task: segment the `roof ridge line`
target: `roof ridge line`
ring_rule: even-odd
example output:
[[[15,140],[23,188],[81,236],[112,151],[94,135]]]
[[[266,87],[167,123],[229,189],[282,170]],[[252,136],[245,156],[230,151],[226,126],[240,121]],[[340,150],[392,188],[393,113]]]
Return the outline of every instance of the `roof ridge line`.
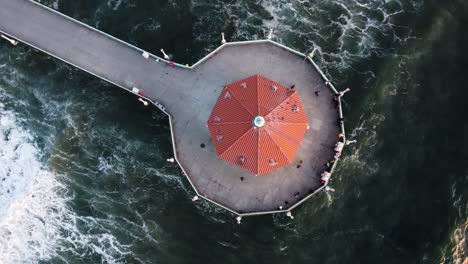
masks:
[[[260,85],[260,80],[259,82],[260,77],[264,77],[263,76],[257,73],[255,74],[256,82],[256,100],[257,106],[256,104],[257,115],[259,115],[260,111],[259,107],[260,107],[259,91]],[[260,172],[259,151],[260,153],[260,131],[257,135],[257,149],[256,153],[257,157],[257,166],[256,175],[258,176]]]
[[[239,137],[227,148],[221,153],[217,155],[220,157],[227,151],[232,148],[234,144],[235,144],[242,138],[251,130],[255,128],[253,126],[250,128],[243,134]]]
[[[256,75],[255,73],[256,81],[256,88],[257,96],[256,94],[257,110],[257,115],[259,115],[260,109],[259,110],[260,106],[259,91],[260,82],[259,84],[259,76],[261,76],[261,75],[257,73]],[[258,172],[258,167],[257,170]]]
[[[286,159],[287,160],[288,160],[291,164],[292,160],[289,160],[289,159],[285,154],[281,148],[282,147],[279,147],[278,143],[271,137],[269,131],[268,133],[268,129],[265,129],[266,133],[268,136],[274,143],[277,148],[277,150],[278,148],[280,152]]]
[[[271,121],[271,120],[267,122],[271,123],[275,123],[290,124],[304,124],[308,125],[310,123],[304,122],[291,122],[275,121]]]
[[[264,116],[266,117],[272,113],[274,111],[280,106],[293,95],[297,92],[294,89],[291,94],[288,96],[282,101],[274,108],[269,112],[265,115]],[[289,89],[291,88],[286,88]]]
[[[237,101],[238,101],[240,105],[244,107],[251,116],[253,118],[255,115],[251,113],[246,105],[245,105],[238,99],[233,91],[229,89],[229,85],[224,86],[226,87],[226,88],[236,100]],[[246,80],[244,79],[240,81]],[[257,96],[258,98],[258,93]],[[246,79],[248,79],[247,77]]]
[[[251,121],[241,121],[237,122],[208,122],[208,124],[220,125],[229,124],[247,124],[253,122]]]
[[[260,134],[260,129],[263,129],[261,128],[260,127],[259,132],[257,136],[257,152],[256,150],[257,158],[257,171],[256,176],[258,176],[260,171],[259,153],[260,151],[260,136],[261,132]]]
[[[299,141],[299,142],[295,140],[295,139],[291,137],[287,134],[283,133],[276,129],[272,126],[270,126],[271,131],[278,134],[289,141],[300,146],[301,141]]]

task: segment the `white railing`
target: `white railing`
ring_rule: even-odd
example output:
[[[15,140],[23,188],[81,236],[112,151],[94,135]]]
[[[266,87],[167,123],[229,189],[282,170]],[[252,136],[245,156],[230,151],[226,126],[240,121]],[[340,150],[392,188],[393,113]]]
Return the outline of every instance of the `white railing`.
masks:
[[[239,213],[222,204],[211,199],[198,192],[190,177],[182,165],[179,161],[177,153],[177,147],[175,143],[175,137],[172,117],[168,111],[159,103],[137,93],[132,92],[132,87],[125,87],[106,78],[98,75],[44,50],[13,35],[12,37],[32,47],[69,64],[92,75],[104,80],[141,98],[150,102],[161,111],[168,116],[169,120],[171,136],[174,158],[192,187],[196,195],[238,216],[250,216],[283,213],[287,213],[291,211],[319,192],[327,186],[328,182],[318,188],[314,191],[297,202],[287,209],[246,213]],[[323,80],[337,96],[339,93],[332,83],[312,59],[304,54],[275,41],[267,39],[224,43],[191,66],[175,63],[150,53],[101,31],[68,16],[64,15],[57,11],[32,0],[28,0],[31,2],[54,13],[79,24],[123,44],[159,61],[166,63],[174,63],[174,66],[190,70],[195,68],[216,54],[224,48],[231,46],[264,43],[270,43],[274,45],[285,49],[291,52],[308,59],[308,60],[319,73]],[[341,96],[338,96],[339,118],[343,119]],[[346,143],[346,137],[344,123],[342,121],[340,128],[343,135],[343,139]],[[337,160],[332,165],[330,173],[333,173],[337,165]],[[0,31],[2,33],[9,36],[9,33]]]
[[[293,210],[327,186],[328,182],[321,186],[313,192],[300,200],[289,208],[282,210],[265,211],[246,213],[239,213],[199,193],[194,185],[191,181],[189,175],[184,170],[181,163],[178,160],[176,156],[176,150],[175,139],[173,134],[172,123],[171,126],[171,133],[173,144],[175,158],[192,186],[197,195],[212,203],[225,209],[239,216],[250,216],[283,213],[291,212]],[[230,46],[264,43],[271,43],[294,53],[300,56],[306,57],[306,55],[272,40],[254,40],[250,41],[232,42],[225,43],[220,46],[191,66],[190,70],[195,68],[219,52],[224,48]],[[326,76],[313,60],[312,58],[308,57],[308,59],[314,67],[319,73],[325,83],[327,83],[334,94],[338,96],[338,108],[340,120],[343,116],[341,97],[339,93],[330,80]],[[343,135],[343,139],[346,143],[346,137],[344,125],[343,121],[340,125],[340,130]],[[333,173],[337,165],[338,161],[337,159],[332,165],[330,173]],[[166,112],[170,116],[170,115]]]

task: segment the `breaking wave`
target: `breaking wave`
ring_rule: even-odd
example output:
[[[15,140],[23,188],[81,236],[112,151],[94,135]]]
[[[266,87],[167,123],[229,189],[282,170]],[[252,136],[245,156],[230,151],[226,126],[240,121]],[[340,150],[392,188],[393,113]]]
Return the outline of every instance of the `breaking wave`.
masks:
[[[99,233],[94,233],[93,230],[102,224],[102,219],[79,215],[67,206],[73,200],[74,195],[62,179],[67,175],[61,175],[49,169],[43,162],[44,154],[35,142],[34,136],[20,125],[20,121],[12,110],[7,109],[4,103],[6,98],[0,96],[0,165],[0,219],[0,249],[1,263],[35,263],[56,258],[63,259],[89,255],[98,256],[104,263],[119,263],[122,257],[130,253],[125,245],[121,245],[110,230],[101,229]]]
[[[465,223],[456,228],[451,237],[451,242],[453,246],[450,252],[448,257],[443,257],[440,262],[443,263],[464,264],[468,264],[468,219]]]
[[[0,191],[0,255],[6,263],[32,263],[53,258],[68,260],[99,256],[100,262],[109,263],[127,262],[126,257],[133,254],[129,245],[116,238],[113,234],[124,234],[138,241],[158,243],[157,223],[148,222],[148,227],[143,217],[137,213],[135,219],[113,215],[112,210],[102,210],[100,216],[81,216],[66,205],[74,202],[74,194],[66,191],[71,189],[62,174],[71,171],[68,166],[72,161],[58,153],[53,157],[63,162],[64,170],[47,168],[41,160],[42,151],[37,147],[31,134],[19,126],[14,113],[6,110],[0,105]],[[381,0],[329,0],[296,1],[280,0],[246,1],[198,0],[192,0],[191,12],[194,16],[193,36],[203,51],[195,52],[198,59],[220,44],[220,32],[226,32],[228,40],[260,39],[265,37],[269,29],[274,29],[274,39],[304,52],[310,51],[315,47],[319,48],[320,61],[326,68],[349,69],[354,62],[373,56],[390,55],[399,46],[394,43],[404,44],[411,36],[411,30],[404,25],[398,24],[395,18],[410,12],[417,12],[419,6],[415,1]],[[100,142],[105,146],[125,142],[119,145],[123,150],[118,154],[88,150],[80,144],[80,149],[86,150],[86,157],[96,161],[96,169],[103,175],[145,174],[135,169],[143,167],[143,163],[125,160],[128,149],[144,147],[131,141],[120,131],[109,127],[90,133],[80,133],[69,113],[64,112],[68,129],[77,137],[91,139],[90,143]],[[350,147],[353,151],[343,161],[341,168],[363,172],[370,177],[379,169],[379,164],[370,158],[375,154],[375,147],[379,142],[377,130],[387,119],[385,113],[375,113],[374,97],[368,99],[370,107],[360,117],[349,138],[357,138],[359,143]],[[453,232],[453,258],[456,264],[467,264],[467,221]],[[95,204],[101,204],[101,208],[108,208],[110,204],[123,202],[113,195],[107,195],[104,189],[99,193],[90,195],[92,209],[96,210]],[[153,167],[145,167],[142,171],[180,187],[180,178]],[[142,30],[155,32],[160,30],[161,24],[157,17],[152,17],[137,25],[129,32],[136,33]],[[100,6],[115,11],[133,3],[119,0],[109,0]],[[54,109],[49,97],[37,95],[39,102],[47,108],[47,112],[64,114],[61,110]],[[393,86],[385,87],[385,94],[393,96],[401,92],[396,79]],[[126,196],[118,194],[126,199],[131,206],[142,203],[137,196]],[[56,0],[44,1],[57,9],[60,1]],[[90,187],[82,185],[75,189],[89,191]],[[223,222],[223,219],[212,218],[212,222]],[[101,18],[99,8],[94,19]],[[168,196],[165,190],[161,192],[160,197]],[[371,78],[375,79],[374,73],[367,71]],[[91,170],[95,167],[85,167],[82,171]],[[127,181],[127,177],[121,177],[121,181]],[[102,131],[110,132],[104,137]],[[144,189],[155,189],[146,185]],[[230,247],[228,242],[221,246]],[[60,104],[61,108],[66,108],[65,104]],[[143,196],[151,196],[149,192]]]
[[[68,211],[65,205],[67,200],[64,187],[56,178],[54,174],[46,169],[39,160],[39,151],[31,135],[26,131],[18,127],[14,113],[2,109],[4,104],[0,104],[0,152],[0,182],[0,255],[5,263],[31,263],[38,259],[47,259],[53,255],[58,246],[56,238],[60,236],[59,226],[66,221]]]

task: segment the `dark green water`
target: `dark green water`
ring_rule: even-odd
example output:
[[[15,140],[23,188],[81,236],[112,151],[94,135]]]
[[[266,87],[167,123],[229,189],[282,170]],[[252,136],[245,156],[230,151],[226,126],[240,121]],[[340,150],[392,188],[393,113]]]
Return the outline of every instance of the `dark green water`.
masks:
[[[64,13],[156,54],[161,47],[173,54],[174,61],[191,64],[220,44],[220,32],[226,32],[228,39],[241,40],[263,38],[269,28],[274,28],[277,40],[300,51],[309,52],[316,46],[320,47],[318,61],[339,88],[352,88],[345,98],[346,127],[350,138],[359,142],[347,148],[331,183],[335,193],[322,193],[297,210],[293,221],[279,215],[249,218],[237,225],[232,215],[209,204],[191,202],[192,190],[177,168],[164,161],[172,152],[167,120],[162,113],[145,108],[125,92],[23,45],[16,47],[0,43],[0,263],[461,263],[468,264],[468,244],[463,239],[468,236],[468,124],[466,103],[468,74],[468,2],[460,0],[447,1],[337,0],[296,1],[160,0],[87,0],[81,1],[60,0],[42,2]]]

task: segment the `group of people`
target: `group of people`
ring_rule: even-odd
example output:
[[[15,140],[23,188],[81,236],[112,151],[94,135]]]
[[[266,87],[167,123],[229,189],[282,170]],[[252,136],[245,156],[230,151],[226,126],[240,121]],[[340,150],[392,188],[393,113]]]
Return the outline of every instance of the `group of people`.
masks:
[[[325,164],[326,168],[326,170],[321,173],[321,177],[320,182],[324,186],[329,180],[331,176],[331,171],[334,163],[341,157],[341,153],[343,148],[345,144],[345,139],[344,134],[340,132],[338,135],[338,140],[335,145],[334,148],[335,154],[332,160],[331,160]]]
[[[332,160],[328,161],[325,165],[326,166],[326,170],[321,173],[321,177],[320,182],[324,186],[329,180],[331,176],[331,172],[333,165],[336,161],[338,159],[341,157],[341,152],[345,144],[345,139],[344,135],[341,131],[338,135],[338,140],[335,145],[334,148],[335,154]],[[341,92],[338,97],[338,95],[333,96],[333,100],[332,100],[336,109],[339,109],[339,105],[340,105],[339,99],[344,93],[345,92]],[[340,116],[337,120],[337,122],[340,127],[343,125],[344,119]],[[318,96],[318,93],[315,94]]]
[[[333,103],[336,109],[340,108],[339,107],[339,97],[335,95],[333,98]]]
[[[341,131],[338,135],[338,140],[334,146],[334,150],[335,154],[333,158],[325,164],[326,168],[321,174],[320,181],[321,185],[326,185],[331,177],[331,173],[334,163],[341,157],[341,153],[345,144],[345,136]],[[339,96],[333,96],[333,102],[336,109],[339,109],[340,103],[338,98],[346,92],[340,92]],[[343,125],[344,120],[341,116],[337,119],[339,127]],[[294,193],[294,198],[300,198],[300,192]],[[320,92],[318,89],[315,93],[316,96],[319,96]],[[295,85],[290,86],[290,90],[294,89]],[[278,209],[282,210],[284,206],[279,206]],[[285,205],[287,205],[290,203],[287,201],[285,201]],[[298,163],[297,168],[299,168],[302,166]]]

